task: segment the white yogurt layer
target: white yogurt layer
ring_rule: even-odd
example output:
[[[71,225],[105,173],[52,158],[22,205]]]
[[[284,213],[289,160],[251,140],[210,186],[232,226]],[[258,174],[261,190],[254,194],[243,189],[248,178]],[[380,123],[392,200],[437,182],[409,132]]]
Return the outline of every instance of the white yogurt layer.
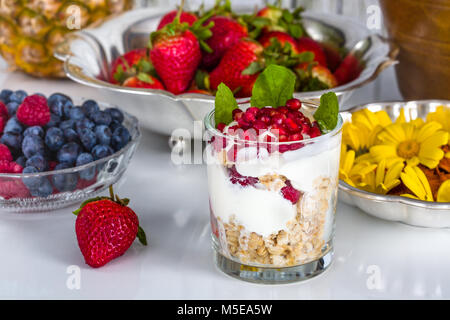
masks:
[[[225,168],[219,164],[208,165],[208,180],[209,184],[211,205],[215,216],[226,222],[234,215],[237,223],[241,224],[250,232],[255,232],[263,236],[268,236],[286,228],[286,223],[296,217],[296,207],[289,201],[283,198],[280,194],[261,189],[257,189],[253,187],[243,187],[238,184],[235,185],[231,183]]]

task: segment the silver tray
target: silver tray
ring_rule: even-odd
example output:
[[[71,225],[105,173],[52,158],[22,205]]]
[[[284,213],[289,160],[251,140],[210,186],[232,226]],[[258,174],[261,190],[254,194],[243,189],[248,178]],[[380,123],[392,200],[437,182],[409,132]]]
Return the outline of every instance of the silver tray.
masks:
[[[56,50],[55,56],[64,62],[64,70],[69,78],[79,83],[102,90],[104,94],[103,99],[124,106],[128,112],[138,116],[142,126],[159,133],[170,135],[176,128],[185,128],[192,131],[193,127],[193,121],[202,121],[206,114],[214,107],[214,97],[202,94],[195,94],[189,93],[176,96],[166,91],[146,89],[127,88],[111,84],[99,79],[107,79],[109,66],[116,57],[131,49],[146,46],[148,42],[150,32],[155,29],[161,17],[167,10],[148,8],[128,12],[112,19],[95,28],[87,29],[69,35],[67,41]],[[355,89],[375,79],[381,71],[395,63],[398,51],[397,47],[376,34],[372,34],[366,27],[346,17],[311,13],[304,13],[304,20],[305,29],[317,41],[331,43],[340,48],[350,49],[354,48],[366,63],[365,68],[357,79],[349,83],[334,89],[342,106]],[[315,92],[295,93],[296,98],[317,100],[326,91],[313,91]]]
[[[444,228],[450,227],[450,203],[445,203],[429,202],[397,196],[375,194],[355,188],[342,181],[339,181],[339,199],[345,203],[354,206],[371,215],[384,220],[396,221],[415,226],[425,227]],[[425,119],[427,114],[436,110],[436,106],[443,105],[450,106],[450,101],[444,100],[421,100],[423,101],[393,102],[388,102],[372,103],[354,107],[343,113],[344,121],[350,121],[352,112],[365,108],[375,112],[376,111],[385,110],[392,119],[396,119],[400,113],[401,108],[405,108],[405,116],[408,121],[418,118]]]

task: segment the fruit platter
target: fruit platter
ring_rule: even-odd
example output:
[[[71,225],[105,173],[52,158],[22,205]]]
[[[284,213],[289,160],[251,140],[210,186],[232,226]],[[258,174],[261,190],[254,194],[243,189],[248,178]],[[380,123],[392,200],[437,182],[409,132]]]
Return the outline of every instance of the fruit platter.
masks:
[[[284,65],[294,71],[297,77],[295,97],[301,99],[318,100],[322,94],[332,89],[337,95],[341,106],[354,90],[376,78],[381,71],[395,63],[397,48],[379,35],[373,33],[362,25],[343,17],[285,9],[276,6],[242,9],[238,13],[232,10],[226,1],[219,1],[212,9],[195,12],[177,10],[169,12],[159,9],[151,8],[127,12],[95,28],[89,28],[69,35],[67,41],[57,48],[55,55],[64,62],[64,69],[68,77],[76,82],[103,90],[106,99],[121,104],[127,103],[127,112],[139,116],[142,126],[159,133],[169,135],[177,128],[185,128],[192,131],[194,121],[201,121],[214,106],[214,95],[220,82],[227,84],[235,93],[238,101],[249,100],[256,77],[270,64]]]
[[[398,221],[415,226],[445,228],[450,227],[450,156],[448,140],[450,129],[450,101],[440,100],[424,100],[420,101],[373,103],[354,107],[344,113],[343,143],[341,152],[339,197],[343,202],[357,207],[371,215],[385,220]]]
[[[48,211],[80,202],[103,191],[122,177],[136,148],[140,138],[137,119],[114,106],[92,100],[76,101],[62,93],[55,93],[47,97],[40,93],[28,95],[24,90],[14,91],[5,89],[0,92],[0,191],[0,208],[6,211],[25,212]]]

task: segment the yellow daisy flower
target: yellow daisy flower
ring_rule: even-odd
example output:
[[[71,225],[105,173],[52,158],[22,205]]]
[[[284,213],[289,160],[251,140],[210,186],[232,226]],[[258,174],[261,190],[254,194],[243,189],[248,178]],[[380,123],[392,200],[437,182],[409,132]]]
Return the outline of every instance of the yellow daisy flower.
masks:
[[[420,128],[411,123],[395,123],[388,126],[381,132],[377,136],[381,143],[370,148],[370,154],[375,162],[379,163],[381,160],[386,159],[386,164],[388,168],[399,161],[405,161],[410,166],[415,166],[420,163],[431,169],[435,168],[444,156],[441,146],[445,145],[448,141],[449,133],[441,130],[442,126],[438,123],[433,121],[425,124]]]
[[[433,201],[433,197],[430,185],[425,175],[421,169],[416,166],[414,167],[407,165],[404,170],[400,175],[401,180],[408,189],[412,191],[414,195],[408,194],[402,194],[402,196],[426,201]]]
[[[450,107],[446,106],[438,106],[435,112],[432,112],[427,115],[427,121],[434,121],[439,123],[442,125],[442,129],[450,133]],[[450,159],[450,152],[448,152],[445,156]],[[450,145],[450,140],[449,143]]]
[[[386,170],[386,160],[383,159],[378,165],[376,169],[367,174],[360,185],[362,189],[366,191],[384,195],[397,186],[401,183],[400,179],[400,175],[403,170],[404,166],[403,162],[398,162],[390,168]]]
[[[358,187],[364,180],[366,175],[373,171],[378,166],[375,164],[373,164],[367,161],[363,161],[355,164],[355,150],[347,150],[347,146],[343,145],[341,147],[340,167],[339,172],[339,178],[348,184],[354,187]]]
[[[440,187],[437,194],[437,201],[440,202],[450,202],[450,180],[448,180],[444,182]]]
[[[358,153],[367,152],[370,147],[375,144],[377,135],[383,128],[392,123],[392,122],[387,113],[384,111],[373,112],[367,109],[363,109],[353,113],[351,123],[344,124],[343,131],[343,143],[348,145]]]

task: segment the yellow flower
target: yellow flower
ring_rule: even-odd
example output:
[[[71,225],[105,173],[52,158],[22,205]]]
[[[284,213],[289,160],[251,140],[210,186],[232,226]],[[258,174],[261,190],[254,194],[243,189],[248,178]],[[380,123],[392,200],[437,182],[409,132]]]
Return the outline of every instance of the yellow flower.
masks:
[[[450,180],[448,180],[443,183],[442,184],[439,189],[437,195],[437,201],[440,202],[450,202]]]
[[[373,171],[376,167],[376,164],[373,164],[367,161],[363,161],[355,164],[355,150],[347,150],[346,146],[342,144],[341,149],[340,165],[339,174],[339,178],[348,184],[354,187],[358,187],[364,180],[366,175]]]
[[[406,194],[402,194],[402,196],[427,201],[433,201],[433,197],[430,185],[425,175],[422,170],[418,167],[406,166],[404,170],[400,175],[400,177],[403,183],[408,189],[412,191],[414,195]]]
[[[442,129],[450,133],[450,107],[446,106],[438,106],[435,112],[432,112],[427,115],[427,121],[434,121],[439,123],[442,125]],[[450,159],[450,152],[448,152],[445,156]],[[450,145],[450,140],[449,143]]]
[[[376,169],[367,174],[359,185],[363,189],[366,191],[375,193],[380,194],[386,194],[401,183],[400,179],[400,175],[405,165],[401,162],[398,162],[390,168],[386,170],[386,161],[383,159],[378,165]]]
[[[442,126],[438,123],[433,121],[425,124],[419,128],[415,125],[411,123],[395,123],[388,126],[381,132],[377,136],[381,143],[370,148],[370,154],[375,162],[379,162],[386,158],[386,164],[388,168],[399,161],[404,161],[411,166],[415,166],[420,163],[431,169],[435,168],[444,156],[441,146],[447,144],[449,133],[441,130]]]
[[[377,135],[383,128],[392,123],[389,117],[385,111],[373,112],[367,109],[363,109],[352,113],[352,122],[344,124],[343,131],[343,143],[348,145],[358,153],[367,152],[370,147],[375,144]]]

